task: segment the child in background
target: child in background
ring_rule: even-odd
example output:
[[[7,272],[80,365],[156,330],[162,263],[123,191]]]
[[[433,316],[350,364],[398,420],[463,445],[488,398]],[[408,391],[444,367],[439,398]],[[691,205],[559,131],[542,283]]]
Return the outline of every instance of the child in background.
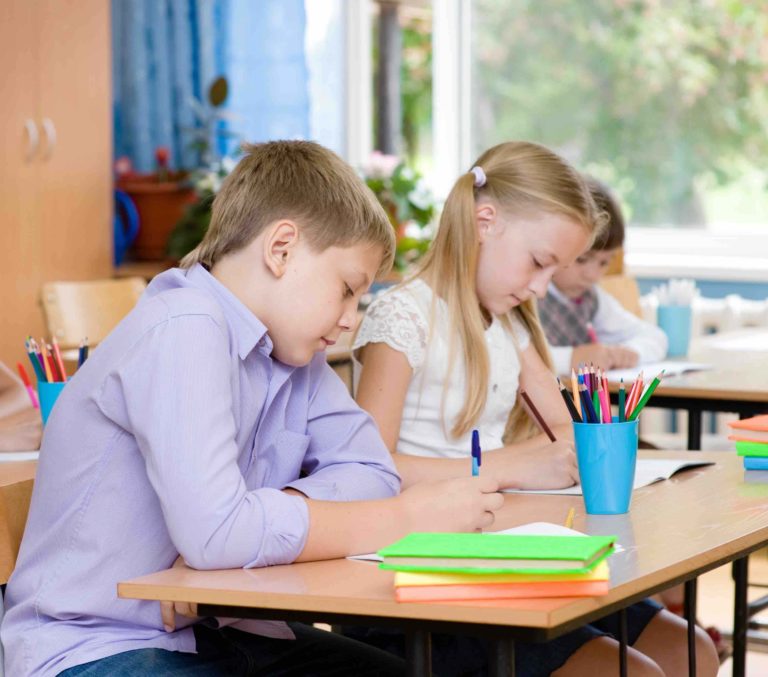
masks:
[[[2,633],[7,674],[37,676],[254,674],[399,675],[405,670],[401,659],[303,624],[242,621],[230,627],[173,616],[173,605],[116,598],[117,583],[185,562],[196,569],[258,567],[373,551],[415,530],[469,531],[488,526],[503,500],[491,478],[436,483],[413,488],[396,497],[401,485],[389,454],[369,416],[358,408],[325,360],[324,350],[354,323],[358,302],[377,272],[391,267],[395,240],[386,214],[351,168],[318,144],[296,141],[254,145],[225,182],[214,203],[211,224],[203,242],[176,268],[155,277],[136,307],[105,340],[65,387],[46,427],[29,515],[15,570],[8,585]]]
[[[607,187],[590,176],[586,180],[593,198],[599,209],[608,215],[608,227],[604,236],[596,239],[591,249],[577,258],[575,263],[558,269],[553,276],[546,295],[538,304],[539,315],[550,346],[556,374],[568,374],[581,364],[593,363],[607,369],[632,367],[640,363],[659,361],[665,357],[667,349],[667,337],[661,329],[640,319],[626,309],[611,295],[602,289],[598,283],[619,248],[623,246],[625,230],[624,220],[618,203]]]
[[[534,297],[543,297],[554,271],[574,261],[599,233],[601,216],[579,174],[558,156],[539,145],[527,143],[504,143],[485,152],[470,171],[459,178],[446,200],[437,235],[414,277],[380,296],[369,307],[352,347],[361,366],[356,401],[374,417],[406,486],[435,478],[458,477],[469,473],[471,429],[480,429],[483,451],[481,476],[489,474],[504,487],[564,487],[577,480],[569,419],[548,364],[547,346],[536,314]],[[545,644],[515,643],[516,674],[526,677],[612,674],[618,664],[617,617],[613,615]],[[629,675],[684,675],[687,664],[685,623],[649,600],[629,607]],[[480,639],[433,634],[433,664],[437,675],[479,675],[488,673],[487,653]],[[524,388],[554,429],[558,442],[549,444],[540,434],[529,439],[529,422],[518,408],[517,388]],[[403,636],[374,628],[347,628],[347,634],[398,654],[403,652]],[[697,633],[700,675],[715,675],[718,661],[705,634]],[[512,407],[509,435],[515,443],[506,446],[501,439]]]

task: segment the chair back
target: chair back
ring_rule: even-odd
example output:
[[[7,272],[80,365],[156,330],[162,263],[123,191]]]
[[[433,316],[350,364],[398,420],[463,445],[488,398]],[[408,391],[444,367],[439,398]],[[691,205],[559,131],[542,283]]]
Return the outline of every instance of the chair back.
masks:
[[[639,287],[635,279],[627,275],[605,275],[600,282],[600,286],[607,292],[613,296],[630,312],[641,318],[643,317],[641,308]]]
[[[44,285],[42,291],[42,301],[43,311],[49,334],[56,337],[62,349],[77,348],[81,340],[87,337],[89,345],[93,346],[99,343],[135,305],[146,287],[146,281],[138,276],[128,278],[70,282],[52,282]]]

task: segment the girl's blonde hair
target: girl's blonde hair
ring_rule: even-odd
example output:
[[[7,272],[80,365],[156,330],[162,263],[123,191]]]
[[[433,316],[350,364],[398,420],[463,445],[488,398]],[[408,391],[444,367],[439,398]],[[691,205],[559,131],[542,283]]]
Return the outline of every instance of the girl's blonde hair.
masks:
[[[311,141],[274,141],[244,146],[246,154],[225,180],[213,203],[210,225],[201,243],[181,261],[180,266],[185,269],[199,262],[211,268],[222,256],[246,247],[268,225],[278,219],[291,219],[299,224],[309,243],[317,252],[332,246],[347,247],[363,242],[381,246],[383,252],[379,275],[391,269],[395,251],[394,230],[384,210],[374,195],[352,168],[333,152]]]
[[[504,214],[522,214],[542,211],[564,216],[579,224],[594,238],[602,228],[602,219],[581,176],[563,159],[543,146],[526,142],[508,142],[490,148],[473,163],[485,172],[485,185],[475,187],[475,174],[468,172],[457,180],[445,203],[436,237],[414,276],[425,278],[437,297],[446,303],[451,326],[456,328],[449,340],[449,374],[460,349],[466,373],[465,401],[450,431],[455,438],[465,434],[473,427],[485,408],[489,378],[489,359],[484,337],[485,323],[476,293],[476,278],[479,243],[476,215],[477,199],[490,200]],[[534,346],[547,365],[552,368],[548,347],[538,316],[535,301],[529,299],[499,319],[511,333],[511,318],[516,315],[528,332]],[[536,431],[517,402],[510,415],[504,439],[522,439],[530,436]]]

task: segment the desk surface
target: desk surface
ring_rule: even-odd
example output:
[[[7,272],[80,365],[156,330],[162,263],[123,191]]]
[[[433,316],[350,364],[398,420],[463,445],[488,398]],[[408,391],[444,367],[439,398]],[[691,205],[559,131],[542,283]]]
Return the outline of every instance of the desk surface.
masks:
[[[615,534],[623,550],[610,558],[611,591],[606,597],[579,599],[497,600],[486,602],[451,602],[424,604],[397,604],[393,598],[393,573],[381,570],[374,563],[346,560],[306,563],[248,570],[199,571],[178,567],[119,584],[119,597],[179,601],[293,611],[312,611],[363,616],[524,627],[542,629],[556,627],[589,616],[593,618],[668,584],[713,568],[768,541],[768,473],[751,473],[747,482],[739,458],[733,453],[680,452],[663,456],[715,460],[717,465],[685,471],[668,480],[635,491],[630,514],[619,516],[587,516],[580,496],[508,495],[495,527],[501,529],[534,521],[562,522],[571,506],[577,508],[574,528],[592,534]]]

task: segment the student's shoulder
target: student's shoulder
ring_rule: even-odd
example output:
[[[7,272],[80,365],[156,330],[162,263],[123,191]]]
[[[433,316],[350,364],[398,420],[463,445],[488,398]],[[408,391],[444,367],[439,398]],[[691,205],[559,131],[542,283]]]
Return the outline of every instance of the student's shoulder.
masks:
[[[399,310],[411,313],[414,312],[423,318],[432,300],[432,290],[426,283],[419,279],[415,279],[403,284],[397,285],[379,292],[368,308],[367,314],[373,316]]]
[[[206,327],[214,328],[226,334],[228,326],[223,308],[211,294],[201,289],[187,287],[163,290],[153,295],[142,298],[134,310],[133,325],[135,331],[144,334],[162,326],[177,327],[181,329],[188,328],[199,331]]]

